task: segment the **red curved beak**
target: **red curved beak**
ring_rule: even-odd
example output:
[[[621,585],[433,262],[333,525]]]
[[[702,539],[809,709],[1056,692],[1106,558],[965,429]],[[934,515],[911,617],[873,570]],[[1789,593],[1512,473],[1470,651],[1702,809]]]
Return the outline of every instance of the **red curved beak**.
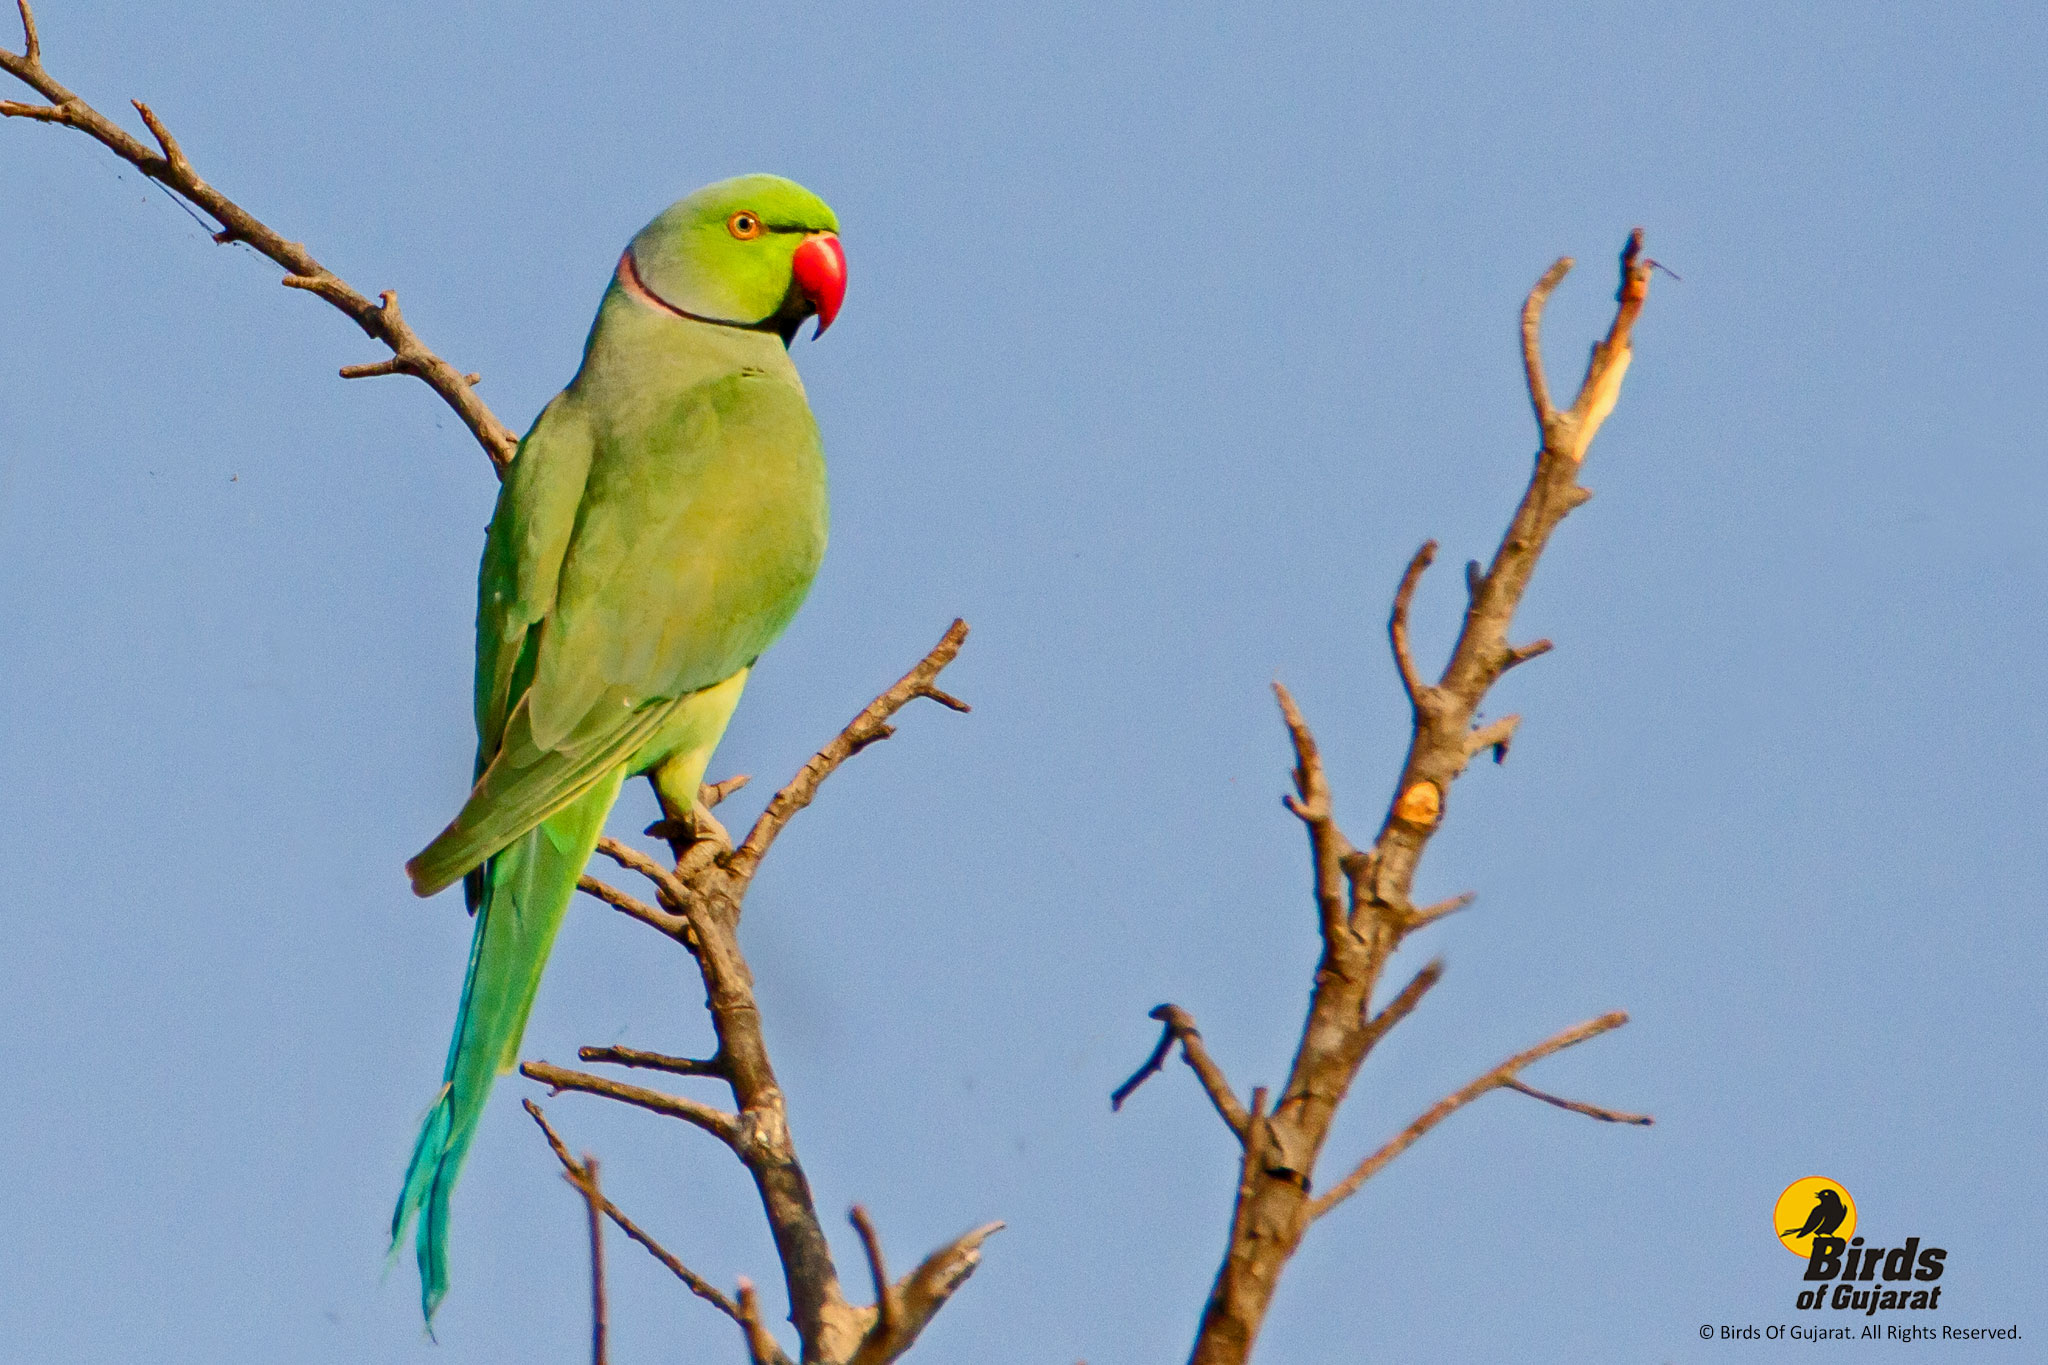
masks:
[[[820,335],[832,324],[840,308],[846,288],[847,268],[843,249],[837,236],[828,232],[808,236],[797,248],[792,259],[793,276],[797,286],[815,309],[818,325],[815,335]]]

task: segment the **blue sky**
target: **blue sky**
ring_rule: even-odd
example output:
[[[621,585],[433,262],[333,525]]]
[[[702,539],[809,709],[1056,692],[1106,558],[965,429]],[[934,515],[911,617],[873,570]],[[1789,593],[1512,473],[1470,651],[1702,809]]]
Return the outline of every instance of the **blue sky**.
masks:
[[[1698,1340],[1699,1323],[1792,1321],[1798,1265],[1768,1237],[1778,1190],[1822,1173],[1854,1192],[1869,1234],[1949,1249],[1942,1321],[2048,1331],[2039,1271],[2044,837],[2044,361],[2042,13],[2015,5],[1233,7],[1011,6],[46,4],[40,14],[50,69],[108,113],[148,99],[209,178],[365,291],[396,288],[410,320],[520,430],[567,377],[619,246],[676,195],[755,168],[798,177],[839,210],[853,283],[830,338],[796,348],[833,466],[834,542],[807,609],[759,670],[713,770],[777,782],[961,615],[975,632],[947,682],[976,712],[921,711],[837,777],[775,849],[744,926],[797,1138],[846,1265],[859,1253],[838,1212],[864,1201],[899,1264],[987,1218],[1010,1223],[921,1349],[928,1359],[1112,1365],[1184,1354],[1225,1236],[1233,1146],[1178,1065],[1112,1117],[1105,1097],[1152,1045],[1154,1003],[1185,1005],[1241,1091],[1282,1078],[1316,951],[1300,830],[1278,804],[1288,762],[1268,683],[1293,687],[1329,755],[1340,816],[1363,837],[1383,810],[1407,728],[1381,625],[1399,567],[1424,537],[1445,547],[1417,602],[1417,649],[1441,658],[1461,604],[1455,564],[1492,550],[1535,445],[1513,339],[1521,294],[1556,254],[1577,255],[1546,334],[1560,386],[1611,308],[1613,254],[1636,223],[1684,282],[1657,280],[1626,391],[1520,620],[1560,646],[1494,696],[1526,719],[1511,758],[1460,783],[1417,890],[1480,900],[1406,950],[1396,973],[1444,953],[1446,981],[1370,1063],[1330,1143],[1331,1177],[1447,1089],[1562,1026],[1619,1007],[1635,1022],[1531,1072],[1532,1083],[1659,1118],[1617,1130],[1502,1094],[1460,1113],[1315,1230],[1280,1290],[1260,1360],[1710,1360],[1772,1350]],[[456,1198],[453,1290],[428,1346],[408,1265],[381,1279],[384,1226],[416,1121],[438,1077],[470,927],[455,898],[415,903],[399,871],[466,789],[472,574],[495,483],[461,426],[420,384],[334,378],[378,350],[244,248],[220,249],[165,195],[71,132],[0,124],[0,764],[0,1036],[10,1048],[0,1339],[36,1362],[573,1360],[587,1332],[579,1210],[504,1083]],[[565,1095],[550,1110],[625,1207],[710,1279],[777,1279],[750,1189],[722,1150],[680,1125]],[[686,959],[594,904],[570,916],[525,1047],[560,1062],[591,1041],[691,1051],[707,1034]],[[738,1358],[736,1333],[623,1240],[613,1245],[616,1360]],[[641,791],[614,818],[622,834],[651,818]]]

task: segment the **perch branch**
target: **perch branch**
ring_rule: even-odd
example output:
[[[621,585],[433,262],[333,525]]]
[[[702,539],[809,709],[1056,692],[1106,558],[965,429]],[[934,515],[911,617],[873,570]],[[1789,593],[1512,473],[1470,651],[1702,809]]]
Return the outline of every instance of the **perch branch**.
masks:
[[[686,887],[670,870],[640,851],[605,835],[598,840],[596,852],[608,858],[623,868],[637,873],[654,883],[665,905],[680,908],[689,904],[691,897]]]
[[[740,878],[749,878],[785,824],[813,800],[821,783],[847,759],[866,746],[894,733],[888,720],[911,701],[923,696],[960,713],[970,710],[967,704],[933,686],[935,678],[957,655],[968,633],[966,622],[956,619],[931,651],[902,678],[867,705],[829,744],[815,754],[789,783],[776,793],[750,830],[743,844],[730,855],[726,865]]]

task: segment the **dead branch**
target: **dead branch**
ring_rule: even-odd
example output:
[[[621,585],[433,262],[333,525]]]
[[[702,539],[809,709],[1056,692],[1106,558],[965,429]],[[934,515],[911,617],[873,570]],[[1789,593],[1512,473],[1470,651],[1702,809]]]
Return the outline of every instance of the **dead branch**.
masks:
[[[1398,585],[1390,614],[1388,627],[1391,646],[1404,690],[1418,715],[1430,700],[1428,687],[1423,681],[1412,655],[1408,625],[1413,596],[1426,569],[1432,564],[1438,548],[1437,541],[1425,541],[1411,558]],[[1471,581],[1471,572],[1476,564],[1468,564],[1468,585]]]
[[[1446,967],[1441,958],[1430,961],[1420,970],[1386,1007],[1368,1019],[1364,1027],[1365,1050],[1368,1054],[1373,1046],[1418,1007],[1422,999],[1440,980]]]
[[[750,877],[771,844],[790,819],[813,800],[820,784],[848,758],[873,743],[895,733],[888,720],[911,701],[923,696],[963,714],[971,709],[966,703],[934,687],[935,678],[957,655],[969,631],[965,622],[956,619],[931,651],[901,679],[873,700],[826,746],[810,759],[793,779],[778,792],[755,822],[742,845],[726,860],[730,871],[743,878]]]
[[[1544,305],[1571,266],[1569,259],[1553,263],[1529,294],[1521,314],[1521,347],[1530,399],[1543,438],[1527,486],[1489,563],[1466,566],[1468,600],[1458,637],[1438,679],[1429,681],[1413,657],[1409,621],[1416,589],[1438,548],[1429,540],[1410,559],[1395,591],[1388,623],[1389,645],[1412,712],[1411,739],[1386,813],[1369,847],[1355,847],[1335,822],[1324,765],[1309,726],[1286,688],[1274,686],[1296,761],[1287,807],[1308,827],[1322,945],[1307,1015],[1286,1082],[1269,1112],[1259,1090],[1241,1131],[1244,1157],[1226,1252],[1201,1319],[1192,1365],[1244,1365],[1282,1273],[1310,1224],[1457,1108],[1490,1089],[1513,1088],[1591,1117],[1623,1123],[1644,1119],[1531,1091],[1514,1075],[1522,1066],[1625,1021],[1621,1014],[1603,1016],[1504,1063],[1430,1110],[1318,1199],[1308,1192],[1335,1114],[1372,1047],[1408,1016],[1441,976],[1441,964],[1429,964],[1377,1015],[1369,1008],[1374,989],[1403,937],[1471,903],[1469,894],[1418,910],[1410,899],[1418,861],[1444,818],[1448,793],[1474,757],[1489,751],[1502,762],[1518,730],[1519,715],[1482,723],[1476,719],[1490,690],[1507,671],[1550,650],[1550,641],[1510,645],[1507,630],[1552,532],[1591,495],[1576,482],[1588,447],[1618,398],[1651,268],[1636,230],[1623,252],[1616,314],[1569,409],[1557,411],[1544,371],[1540,331]],[[1186,1040],[1170,1021],[1146,1065],[1117,1092],[1121,1099],[1159,1070],[1177,1035],[1194,1066]]]
[[[584,875],[578,880],[578,889],[672,938],[684,940],[688,932],[688,923],[682,917],[670,914],[649,905],[592,876]]]
[[[1629,1016],[1616,1011],[1570,1028],[1515,1056],[1435,1104],[1382,1147],[1359,1163],[1349,1175],[1309,1205],[1310,1220],[1320,1218],[1353,1194],[1375,1174],[1451,1114],[1495,1088],[1519,1088],[1515,1075],[1523,1068],[1557,1052],[1624,1025]],[[1648,1123],[1652,1120],[1641,1116],[1627,1116],[1609,1121]],[[1591,1109],[1563,1102],[1563,1106],[1587,1113]],[[1610,1111],[1592,1111],[1595,1117],[1608,1118]]]
[[[633,1048],[609,1046],[584,1046],[579,1049],[579,1058],[584,1061],[614,1064],[628,1067],[658,1070],[677,1075],[722,1078],[726,1075],[725,1064],[721,1058],[699,1059],[680,1058]]]
[[[529,1061],[520,1064],[520,1074],[549,1087],[552,1094],[570,1091],[594,1094],[684,1121],[718,1138],[729,1146],[738,1147],[743,1141],[743,1129],[738,1116],[695,1101],[564,1068],[542,1061]]]
[[[1297,793],[1283,796],[1283,803],[1308,829],[1320,926],[1328,954],[1338,951],[1339,940],[1348,936],[1344,862],[1353,850],[1334,822],[1329,788],[1316,742],[1291,695],[1284,686],[1276,682],[1272,686],[1288,727],[1297,762],[1292,774]]]
[[[606,1197],[602,1202],[604,1213],[631,1239],[642,1246],[668,1269],[692,1292],[737,1322],[741,1321],[739,1308],[728,1296],[690,1270],[629,1218]],[[541,1129],[552,1151],[567,1171],[577,1166],[565,1144],[546,1118],[539,1106],[530,1099],[524,1099],[522,1104]]]
[[[1476,899],[1476,893],[1466,892],[1429,906],[1416,909],[1409,913],[1405,921],[1404,932],[1410,933],[1431,923],[1468,908]]]
[[[1504,1083],[1505,1088],[1512,1089],[1548,1104],[1602,1121],[1640,1126],[1652,1126],[1655,1121],[1653,1116],[1614,1110],[1564,1098],[1536,1089],[1519,1080],[1511,1078]]]
[[[601,1191],[599,1165],[595,1156],[586,1152],[582,1160],[565,1171],[564,1178],[582,1196],[587,1208],[590,1245],[593,1336],[592,1357],[593,1365],[606,1365],[608,1324],[605,1285],[602,1234],[604,1208],[607,1202]]]
[[[788,1360],[761,1317],[757,1292],[751,1280],[743,1276],[738,1281],[739,1321],[747,1343],[751,1365],[788,1365]]]
[[[1241,1143],[1245,1140],[1249,1116],[1236,1098],[1223,1072],[1207,1052],[1192,1016],[1176,1005],[1162,1004],[1149,1012],[1149,1017],[1163,1022],[1162,1038],[1144,1064],[1112,1094],[1112,1110],[1117,1110],[1148,1079],[1162,1069],[1166,1057],[1176,1041],[1182,1046],[1184,1059],[1197,1075],[1217,1112]]]
[[[384,291],[375,304],[319,263],[302,244],[288,240],[201,178],[161,119],[142,101],[131,101],[158,148],[151,149],[55,79],[43,65],[40,39],[29,0],[16,0],[26,39],[22,54],[0,49],[0,68],[40,94],[48,104],[0,101],[0,115],[62,125],[82,132],[220,224],[213,236],[217,244],[246,243],[284,269],[283,284],[317,295],[355,322],[364,333],[393,352],[388,360],[342,368],[342,377],[406,373],[422,380],[459,416],[501,475],[515,455],[519,440],[474,392],[480,376],[465,374],[427,347],[401,315],[394,292]]]
[[[626,911],[686,943],[697,963],[718,1047],[702,1062],[634,1048],[581,1048],[582,1059],[717,1079],[732,1092],[736,1112],[540,1062],[524,1063],[522,1073],[549,1086],[591,1093],[684,1120],[721,1137],[753,1177],[777,1250],[805,1362],[882,1365],[908,1351],[931,1317],[979,1263],[979,1245],[999,1224],[986,1225],[942,1249],[891,1290],[898,1304],[889,1330],[876,1330],[884,1313],[847,1302],[788,1124],[787,1106],[765,1044],[751,973],[735,937],[746,892],[762,857],[789,819],[813,799],[821,783],[852,754],[893,732],[889,718],[920,696],[961,711],[966,704],[938,689],[934,680],[957,654],[968,628],[957,620],[924,659],[867,706],[771,800],[739,848],[733,848],[708,809],[739,784],[733,780],[702,788],[691,813],[666,811],[655,832],[671,842],[673,868],[617,840],[600,840],[597,852],[654,884],[658,906]],[[736,1308],[755,1360],[781,1359],[749,1286]]]

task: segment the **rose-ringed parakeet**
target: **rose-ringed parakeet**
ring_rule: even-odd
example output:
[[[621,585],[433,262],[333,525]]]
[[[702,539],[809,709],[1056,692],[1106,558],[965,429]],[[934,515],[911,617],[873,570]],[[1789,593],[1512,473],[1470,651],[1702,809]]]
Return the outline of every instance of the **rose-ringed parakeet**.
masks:
[[[673,204],[632,239],[603,298],[576,377],[541,413],[507,469],[480,567],[474,704],[478,739],[475,787],[454,821],[407,865],[416,894],[427,897],[461,880],[477,920],[443,1083],[420,1131],[392,1224],[394,1254],[416,1214],[423,1308],[429,1320],[446,1291],[448,1200],[496,1076],[511,1069],[554,936],[625,778],[650,773],[668,811],[688,812],[755,659],[782,633],[807,592],[827,541],[826,475],[817,431],[787,347],[802,322],[815,314],[821,334],[841,305],[846,273],[834,212],[812,193],[779,176],[748,175],[710,185]]]

